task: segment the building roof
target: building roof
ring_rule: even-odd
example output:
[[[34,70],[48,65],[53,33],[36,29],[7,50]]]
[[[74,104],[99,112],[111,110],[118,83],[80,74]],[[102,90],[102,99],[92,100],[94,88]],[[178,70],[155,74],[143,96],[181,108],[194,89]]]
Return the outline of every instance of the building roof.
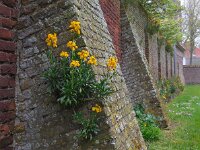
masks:
[[[195,48],[194,52],[193,53],[193,57],[200,58],[200,48]],[[190,57],[190,53],[189,49],[186,49],[185,53],[185,57],[188,58]]]

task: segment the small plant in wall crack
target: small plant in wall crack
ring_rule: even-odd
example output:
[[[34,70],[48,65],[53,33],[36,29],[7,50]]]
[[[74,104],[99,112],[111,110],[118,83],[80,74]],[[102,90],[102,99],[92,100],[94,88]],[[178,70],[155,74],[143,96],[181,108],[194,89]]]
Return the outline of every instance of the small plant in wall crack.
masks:
[[[99,129],[99,124],[100,118],[99,113],[103,112],[102,111],[102,107],[97,104],[96,105],[92,107],[91,111],[92,111],[89,115],[89,117],[87,118],[84,117],[83,113],[79,112],[75,113],[74,116],[73,115],[75,121],[81,125],[81,128],[78,134],[78,138],[79,137],[83,139],[87,139],[92,140],[92,138],[96,135],[97,135],[100,130]]]
[[[114,92],[114,91],[111,85],[112,77],[116,76],[117,58],[112,56],[108,58],[106,62],[107,68],[107,72],[97,81],[95,77],[95,73],[93,72],[93,68],[98,67],[99,63],[97,59],[94,55],[91,55],[87,48],[83,48],[79,47],[77,43],[77,39],[81,36],[81,25],[79,21],[72,21],[69,26],[69,30],[73,35],[72,39],[66,42],[66,46],[64,49],[60,49],[58,43],[58,38],[56,33],[48,34],[46,39],[46,43],[48,47],[47,56],[48,56],[50,65],[47,71],[45,71],[44,76],[48,84],[49,92],[55,94],[59,103],[69,108],[81,107],[85,103],[89,101],[96,101],[101,100],[109,95]],[[98,120],[98,116],[92,111],[89,118],[85,118],[85,116],[79,112],[75,112],[74,119],[83,126],[83,131],[82,129],[79,135],[86,139],[90,139],[99,131]],[[95,109],[97,114],[97,110],[101,112],[102,108],[98,105],[92,107],[93,110]]]

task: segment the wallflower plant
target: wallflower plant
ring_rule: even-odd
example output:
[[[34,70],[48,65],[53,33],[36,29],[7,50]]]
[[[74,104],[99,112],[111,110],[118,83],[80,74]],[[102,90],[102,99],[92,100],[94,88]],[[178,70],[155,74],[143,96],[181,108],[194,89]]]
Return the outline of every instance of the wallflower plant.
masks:
[[[158,80],[157,87],[159,91],[160,98],[166,101],[166,102],[172,99],[172,97],[174,97],[184,90],[184,86],[181,81],[180,78],[181,77],[176,76],[178,77],[173,77],[170,79],[161,79],[159,82]]]
[[[101,100],[113,92],[113,90],[110,84],[112,77],[116,74],[115,70],[117,66],[117,59],[111,56],[107,61],[108,73],[98,81],[96,79],[92,67],[96,67],[98,64],[97,58],[89,53],[89,51],[85,48],[79,48],[76,40],[81,34],[81,25],[79,21],[72,21],[69,26],[69,31],[73,33],[74,35],[72,39],[66,43],[66,48],[59,51],[57,33],[49,34],[46,39],[46,43],[48,47],[47,55],[49,59],[50,65],[48,70],[43,74],[47,81],[50,93],[54,93],[57,97],[57,101],[68,108],[73,108],[82,106],[82,104],[88,101],[97,101]],[[87,139],[93,137],[94,133],[95,133],[99,130],[95,129],[98,127],[98,118],[96,114],[102,111],[102,108],[97,104],[90,110],[92,115],[88,118],[83,119],[84,115],[81,115],[81,112],[75,112],[74,118],[82,125],[81,134],[83,138]],[[58,52],[60,52],[58,56],[54,54]]]

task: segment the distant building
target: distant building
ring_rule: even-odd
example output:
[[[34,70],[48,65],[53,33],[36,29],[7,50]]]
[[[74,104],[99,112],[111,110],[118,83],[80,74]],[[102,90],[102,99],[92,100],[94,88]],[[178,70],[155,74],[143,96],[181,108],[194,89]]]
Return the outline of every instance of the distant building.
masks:
[[[200,65],[200,48],[195,48],[195,49],[192,56],[193,57],[192,60],[192,65]],[[190,56],[191,58],[189,48],[186,48],[186,50],[184,54],[183,63],[183,65],[190,65]]]

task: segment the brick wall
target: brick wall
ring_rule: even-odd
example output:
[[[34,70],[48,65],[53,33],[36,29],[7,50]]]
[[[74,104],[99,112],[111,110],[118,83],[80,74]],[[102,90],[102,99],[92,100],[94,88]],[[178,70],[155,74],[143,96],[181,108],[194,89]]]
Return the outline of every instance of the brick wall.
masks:
[[[158,47],[157,36],[155,33],[154,35],[150,35],[148,36],[149,48],[149,68],[151,73],[153,77],[153,81],[156,82],[158,79],[158,68],[159,70],[158,65]]]
[[[137,44],[139,48],[143,55],[145,55],[145,51],[147,47],[146,48],[147,44],[146,45],[145,41],[148,41],[147,37],[148,37],[145,32],[148,21],[147,15],[143,9],[138,3],[136,0],[133,4],[127,6],[121,6],[126,9],[127,14],[131,23],[130,26],[131,24],[132,31],[135,37],[136,41]]]
[[[22,0],[20,6],[20,14],[17,26],[17,40],[18,46],[17,50],[18,56],[18,68],[16,92],[17,99],[16,100],[16,117],[15,124],[20,128],[14,136],[16,150],[51,149],[77,149],[78,146],[81,149],[93,148],[95,146],[101,148],[106,146],[112,149],[111,144],[102,144],[103,140],[96,144],[91,142],[78,143],[77,137],[75,139],[76,132],[79,128],[79,126],[73,122],[73,111],[60,106],[53,94],[51,95],[47,92],[48,86],[41,74],[48,68],[49,62],[46,55],[47,47],[45,41],[48,33],[56,32],[58,35],[58,45],[59,49],[65,48],[66,42],[70,37],[65,35],[69,35],[68,27],[71,20],[77,20],[76,13],[77,7],[71,1],[59,0],[36,0],[32,1]],[[107,132],[107,126],[105,125],[106,134]],[[109,135],[107,137],[109,141]],[[106,139],[104,143],[107,143]]]
[[[175,66],[174,57],[172,57],[172,76],[175,76]]]
[[[0,149],[4,149],[7,150],[12,149],[13,137],[14,130],[15,108],[15,77],[17,70],[16,64],[17,56],[16,58],[15,28],[17,20],[18,12],[17,7],[16,9],[17,4],[17,0],[1,0],[0,3]]]
[[[172,66],[171,54],[167,52],[166,53],[166,76],[169,80],[170,79],[172,74],[172,70],[171,66]]]
[[[33,1],[21,1],[20,14],[17,27],[18,33],[18,69],[16,93],[17,93],[16,106],[17,106],[16,117],[16,125],[20,127],[20,129],[14,136],[16,150],[47,149],[96,149],[94,148],[103,149],[127,149],[135,147],[137,149],[141,148],[146,149],[145,144],[140,132],[130,100],[123,76],[122,75],[120,67],[118,66],[117,71],[120,75],[114,80],[113,85],[117,92],[103,101],[106,120],[103,122],[104,126],[94,141],[84,142],[79,142],[75,136],[79,126],[72,122],[72,110],[64,109],[56,102],[56,98],[48,93],[47,92],[47,85],[42,76],[43,71],[48,67],[48,60],[46,54],[47,47],[44,41],[49,32],[56,32],[58,35],[59,41],[59,49],[64,48],[68,39],[65,35],[69,35],[69,31],[67,30],[69,21],[76,19],[80,20],[82,26],[83,38],[80,39],[83,47],[87,46],[88,50],[97,57],[100,65],[94,69],[98,79],[106,71],[105,59],[112,55],[116,55],[115,51],[109,31],[100,6],[98,1],[82,0],[77,1],[71,0],[70,1],[60,0],[51,1],[47,0],[37,0]]]
[[[200,66],[183,66],[183,72],[185,80],[185,83],[188,84],[200,84]]]
[[[118,75],[112,83],[115,88],[116,86],[116,92],[103,101],[104,105],[105,105],[104,109],[107,116],[107,120],[110,127],[110,133],[114,140],[114,145],[115,149],[123,150],[128,149],[142,149],[146,150],[146,146],[139,130],[132,104],[129,96],[129,92],[127,89],[126,84],[119,65],[118,65],[117,69]],[[105,59],[112,55],[116,55],[115,51],[115,47],[113,45],[113,41],[109,33],[105,19],[103,17],[103,13],[99,6],[98,1],[84,0],[86,1],[79,0],[82,8],[80,10],[80,19],[83,25],[84,29],[83,34],[85,38],[86,46],[90,49],[91,53],[98,54],[98,60],[102,63],[94,70],[97,75],[97,79],[107,71],[105,63]],[[92,30],[88,26],[95,26]],[[114,12],[110,12],[111,16],[116,10],[113,10]],[[94,35],[98,36],[96,39]],[[93,15],[95,17],[89,17]],[[85,20],[86,17],[89,20]],[[99,44],[95,44],[96,41]]]
[[[165,79],[166,77],[166,56],[165,45],[161,45],[163,46],[160,46],[159,51],[160,55],[159,60],[160,58],[160,77],[161,79]]]
[[[133,5],[135,6],[129,6],[134,8],[129,8],[125,10],[121,7],[121,22],[122,36],[121,41],[122,45],[122,61],[121,65],[123,74],[131,97],[132,102],[134,105],[143,103],[147,111],[151,113],[164,118],[164,117],[160,104],[159,100],[157,96],[155,88],[153,82],[152,77],[149,71],[148,64],[143,50],[140,49],[144,48],[137,44],[137,36],[135,32],[134,23],[136,22],[128,21],[132,19],[130,19],[133,15],[135,11],[134,7],[137,7],[137,5]],[[165,120],[163,120],[162,125],[165,126],[166,124]]]
[[[111,35],[113,43],[118,59],[121,60],[121,55],[120,40],[121,36],[120,19],[120,1],[118,0],[100,0],[99,3],[100,1],[101,8],[104,13],[104,17],[108,26],[108,29]]]

